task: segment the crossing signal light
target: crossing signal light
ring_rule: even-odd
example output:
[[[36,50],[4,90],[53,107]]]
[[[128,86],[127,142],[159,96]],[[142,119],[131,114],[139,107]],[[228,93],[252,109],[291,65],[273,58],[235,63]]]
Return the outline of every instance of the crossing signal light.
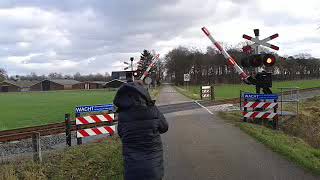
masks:
[[[241,61],[241,65],[244,67],[259,67],[263,65],[267,66],[265,67],[270,67],[274,65],[276,60],[275,56],[271,54],[256,54],[242,59]]]
[[[264,55],[263,59],[263,63],[266,67],[270,67],[274,65],[276,60],[274,55],[270,54],[265,54],[267,55]]]

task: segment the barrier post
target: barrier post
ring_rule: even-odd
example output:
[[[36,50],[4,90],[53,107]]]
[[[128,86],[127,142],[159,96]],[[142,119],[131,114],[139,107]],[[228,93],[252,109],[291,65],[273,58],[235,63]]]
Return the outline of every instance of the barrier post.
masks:
[[[77,145],[81,145],[82,143],[82,138],[80,137],[81,138],[77,137]],[[77,131],[81,129],[81,125],[76,125],[76,129]],[[77,113],[76,112],[75,117],[80,117],[80,115],[81,114]]]
[[[200,86],[200,96],[202,101],[203,98],[202,95],[203,97],[202,92],[202,86]]]
[[[243,107],[243,110],[246,114],[247,110],[247,107]],[[248,99],[244,98],[244,106],[246,104],[247,100]],[[247,118],[245,117],[243,117],[243,121],[246,122],[247,122]],[[241,107],[240,106],[240,108],[241,108]]]
[[[65,114],[65,118],[66,132],[66,144],[67,146],[71,146],[71,125],[70,114]]]
[[[33,160],[36,162],[42,162],[41,150],[40,141],[40,133],[38,132],[33,132],[32,135],[32,139],[33,155]]]

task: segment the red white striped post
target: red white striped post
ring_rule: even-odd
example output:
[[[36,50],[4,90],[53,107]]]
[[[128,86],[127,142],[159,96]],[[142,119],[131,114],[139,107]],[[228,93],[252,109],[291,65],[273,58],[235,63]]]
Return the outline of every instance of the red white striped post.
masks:
[[[213,44],[223,55],[227,60],[227,64],[233,68],[240,76],[242,80],[247,81],[247,79],[249,76],[244,72],[242,68],[238,66],[238,65],[235,61],[227,52],[212,36],[208,29],[206,27],[202,27],[201,29],[210,40]]]

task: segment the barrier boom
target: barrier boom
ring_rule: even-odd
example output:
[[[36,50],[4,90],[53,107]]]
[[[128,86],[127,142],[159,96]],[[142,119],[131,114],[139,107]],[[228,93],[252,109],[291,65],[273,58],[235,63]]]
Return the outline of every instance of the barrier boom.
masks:
[[[156,54],[158,55],[155,55],[152,61],[146,70],[143,74],[140,79],[141,80],[143,81],[144,79],[148,74],[150,70],[155,64],[159,59],[160,54]]]
[[[202,27],[201,29],[205,34],[211,41],[215,46],[223,55],[227,60],[227,64],[233,68],[240,76],[243,81],[247,83],[251,83],[249,79],[247,78],[250,78],[243,70],[227,52],[212,36],[211,34],[206,27]]]

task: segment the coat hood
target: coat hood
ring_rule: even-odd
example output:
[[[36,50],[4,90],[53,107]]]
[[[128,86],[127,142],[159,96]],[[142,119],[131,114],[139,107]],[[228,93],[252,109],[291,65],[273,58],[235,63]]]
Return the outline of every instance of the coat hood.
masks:
[[[137,105],[141,105],[142,100],[146,105],[154,105],[154,101],[152,100],[150,95],[146,88],[145,88],[141,85],[135,82],[130,82],[122,85],[117,92],[113,102],[115,106],[116,106],[120,109],[125,109],[130,108]]]

